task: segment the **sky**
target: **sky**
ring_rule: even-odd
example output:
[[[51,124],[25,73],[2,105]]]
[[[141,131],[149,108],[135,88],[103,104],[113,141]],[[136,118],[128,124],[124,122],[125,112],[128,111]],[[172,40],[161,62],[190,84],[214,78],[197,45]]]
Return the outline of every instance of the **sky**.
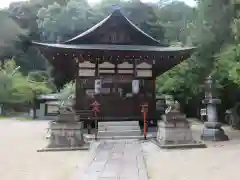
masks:
[[[9,6],[10,3],[14,2],[25,1],[23,0],[0,0],[0,8],[4,8]],[[195,5],[194,0],[181,0],[179,1],[183,1],[187,4],[191,6],[194,6]],[[155,0],[143,0],[143,2],[148,2],[153,1]],[[88,0],[92,2],[95,1],[100,1],[98,0]]]

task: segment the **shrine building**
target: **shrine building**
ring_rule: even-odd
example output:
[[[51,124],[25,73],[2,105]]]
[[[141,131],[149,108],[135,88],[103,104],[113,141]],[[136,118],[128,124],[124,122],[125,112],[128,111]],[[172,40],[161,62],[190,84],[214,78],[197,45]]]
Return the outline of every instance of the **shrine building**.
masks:
[[[194,51],[195,47],[172,47],[152,37],[140,29],[135,25],[118,9],[117,9],[102,21],[86,31],[62,43],[52,44],[48,43],[32,42],[41,52],[58,72],[69,77],[76,82],[75,109],[80,110],[89,109],[91,104],[96,100],[100,105],[100,111],[105,121],[116,121],[137,120],[142,119],[141,106],[142,103],[148,103],[148,109],[147,118],[150,120],[156,120],[160,118],[156,116],[156,106],[155,79],[159,76],[191,56]]]

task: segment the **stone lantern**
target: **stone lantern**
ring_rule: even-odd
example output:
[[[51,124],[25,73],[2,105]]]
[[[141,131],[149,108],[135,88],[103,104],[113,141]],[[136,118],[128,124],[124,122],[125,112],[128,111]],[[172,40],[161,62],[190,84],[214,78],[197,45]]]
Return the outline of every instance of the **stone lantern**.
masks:
[[[201,138],[202,140],[221,141],[225,141],[229,139],[222,128],[221,129],[222,124],[219,122],[218,121],[217,108],[217,104],[221,104],[221,100],[216,97],[215,94],[215,89],[216,91],[215,85],[211,76],[208,76],[205,81],[205,99],[201,102],[206,105],[207,113],[207,120],[204,124],[204,128],[202,132]]]

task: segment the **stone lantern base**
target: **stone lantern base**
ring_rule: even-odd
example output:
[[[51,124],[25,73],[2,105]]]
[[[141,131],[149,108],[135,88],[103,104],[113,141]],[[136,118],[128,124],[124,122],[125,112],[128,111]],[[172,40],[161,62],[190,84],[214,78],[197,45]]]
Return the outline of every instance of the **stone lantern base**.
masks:
[[[228,137],[225,133],[223,129],[221,128],[222,124],[218,122],[205,122],[204,124],[205,126],[202,132],[201,139],[205,141],[228,141],[229,139]]]

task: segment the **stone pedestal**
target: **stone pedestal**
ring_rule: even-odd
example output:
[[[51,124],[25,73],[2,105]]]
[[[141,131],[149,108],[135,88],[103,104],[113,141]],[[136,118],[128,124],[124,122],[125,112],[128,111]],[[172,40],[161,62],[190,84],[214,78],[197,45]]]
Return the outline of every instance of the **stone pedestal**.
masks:
[[[163,121],[159,121],[158,124],[158,128],[157,139],[159,143],[165,145],[180,144],[184,144],[193,143],[194,141],[192,135],[192,133],[189,127],[189,124],[181,122],[173,123]]]
[[[191,130],[190,125],[186,119],[185,115],[178,112],[171,112],[163,116],[164,121],[160,121],[158,122],[158,126],[157,141],[160,147],[165,148],[185,148],[202,147],[206,147],[203,143],[195,141],[192,135],[192,131]]]
[[[69,113],[65,112],[65,113],[60,114],[57,121],[52,121],[49,125],[49,135],[47,139],[49,140],[47,147],[43,149],[39,150],[40,151],[55,151],[74,150],[86,150],[89,148],[89,144],[84,142],[83,131],[83,122],[79,122],[75,121],[77,120],[76,116],[72,113],[71,112]]]
[[[48,148],[73,147],[79,147],[83,146],[84,142],[84,140],[82,130],[82,122],[52,122],[49,127],[51,132],[50,131],[49,143]]]

